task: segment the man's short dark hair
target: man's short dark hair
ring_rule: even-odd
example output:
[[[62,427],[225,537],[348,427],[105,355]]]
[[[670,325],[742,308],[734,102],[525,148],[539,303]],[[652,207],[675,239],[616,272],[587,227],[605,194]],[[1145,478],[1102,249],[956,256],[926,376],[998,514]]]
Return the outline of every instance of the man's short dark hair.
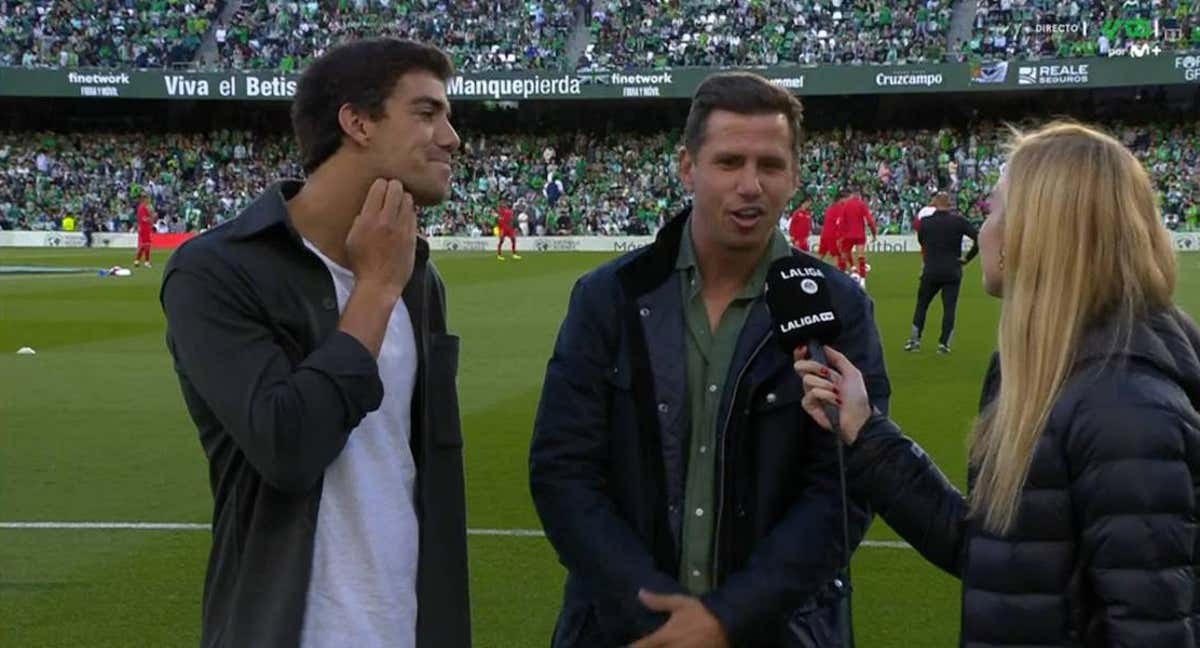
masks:
[[[714,111],[721,110],[743,115],[779,114],[785,115],[792,138],[793,157],[798,160],[802,138],[803,107],[799,99],[786,90],[755,74],[746,72],[724,72],[711,75],[702,82],[694,95],[686,122],[684,133],[684,144],[691,155],[696,155],[704,142],[709,115]]]
[[[377,121],[384,116],[384,104],[403,75],[413,71],[426,71],[446,82],[454,73],[454,65],[444,52],[435,47],[414,41],[391,38],[376,38],[346,42],[333,48],[307,66],[298,83],[291,109],[291,118],[305,173],[311,173],[340,149],[344,133],[337,117],[341,106],[348,103]]]

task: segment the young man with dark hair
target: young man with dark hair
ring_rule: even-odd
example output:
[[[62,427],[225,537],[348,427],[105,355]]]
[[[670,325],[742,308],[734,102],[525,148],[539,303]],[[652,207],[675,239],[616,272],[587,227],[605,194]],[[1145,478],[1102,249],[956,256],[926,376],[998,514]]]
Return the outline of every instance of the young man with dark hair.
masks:
[[[453,71],[449,59],[438,49],[409,41],[378,39],[341,44],[315,61],[303,72],[292,107],[292,121],[308,181],[283,180],[271,186],[236,218],[189,241],[169,260],[160,296],[168,322],[167,337],[184,396],[209,461],[214,501],[213,544],[204,591],[202,645],[273,647],[379,646],[465,648],[470,645],[461,435],[455,383],[459,339],[447,333],[444,288],[417,229],[415,206],[438,204],[448,196],[452,156],[461,142],[451,124],[445,83]]]
[[[803,413],[803,386],[792,368],[793,358],[777,349],[762,291],[771,261],[800,253],[790,248],[777,221],[796,190],[802,108],[797,99],[761,77],[746,73],[719,73],[704,80],[693,99],[679,156],[680,179],[694,201],[661,229],[654,243],[591,271],[576,283],[546,374],[531,447],[531,489],[544,529],[568,572],[564,603],[551,644],[556,648],[607,646],[779,646],[796,642],[789,620],[809,602],[828,610],[814,595],[833,587],[842,551],[841,502],[834,439]],[[886,412],[890,391],[869,298],[845,275],[825,266],[833,302],[846,326],[836,344],[862,362],[875,405]],[[870,516],[852,504],[849,537],[857,544]]]

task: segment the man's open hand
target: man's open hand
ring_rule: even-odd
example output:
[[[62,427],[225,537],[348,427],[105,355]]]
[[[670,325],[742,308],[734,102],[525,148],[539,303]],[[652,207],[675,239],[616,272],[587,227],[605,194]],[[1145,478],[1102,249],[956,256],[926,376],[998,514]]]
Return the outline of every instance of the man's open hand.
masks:
[[[668,613],[670,617],[666,623],[654,633],[634,643],[630,648],[729,648],[729,643],[724,630],[717,619],[712,615],[699,599],[683,595],[660,595],[643,590],[639,594],[639,598],[645,607],[653,611]]]

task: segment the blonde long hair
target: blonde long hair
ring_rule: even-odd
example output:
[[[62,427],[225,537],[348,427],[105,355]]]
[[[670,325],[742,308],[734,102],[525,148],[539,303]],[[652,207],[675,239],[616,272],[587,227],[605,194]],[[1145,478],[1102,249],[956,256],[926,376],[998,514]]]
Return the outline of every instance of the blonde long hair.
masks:
[[[1003,377],[997,397],[976,421],[969,457],[978,474],[969,500],[971,515],[982,518],[985,529],[1003,534],[1012,528],[1035,450],[1051,410],[1069,376],[1083,333],[1093,324],[1115,318],[1126,335],[1135,319],[1151,309],[1169,306],[1176,282],[1176,263],[1170,237],[1161,220],[1152,183],[1142,165],[1126,147],[1107,134],[1076,123],[1056,121],[1028,134],[1014,131],[1006,171],[1003,224],[1003,301],[997,339]]]

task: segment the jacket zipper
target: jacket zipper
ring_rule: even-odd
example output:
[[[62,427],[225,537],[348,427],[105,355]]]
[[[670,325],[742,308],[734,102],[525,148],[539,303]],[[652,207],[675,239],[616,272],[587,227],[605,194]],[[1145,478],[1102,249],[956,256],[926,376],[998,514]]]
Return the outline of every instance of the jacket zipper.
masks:
[[[722,535],[721,525],[724,506],[726,445],[727,445],[729,423],[732,417],[737,393],[745,373],[758,354],[772,336],[769,331],[763,338],[740,369],[735,381],[733,394],[721,432],[718,467],[718,494],[715,527],[715,535],[712,560],[712,575],[714,584],[719,576],[720,552],[720,543]]]

